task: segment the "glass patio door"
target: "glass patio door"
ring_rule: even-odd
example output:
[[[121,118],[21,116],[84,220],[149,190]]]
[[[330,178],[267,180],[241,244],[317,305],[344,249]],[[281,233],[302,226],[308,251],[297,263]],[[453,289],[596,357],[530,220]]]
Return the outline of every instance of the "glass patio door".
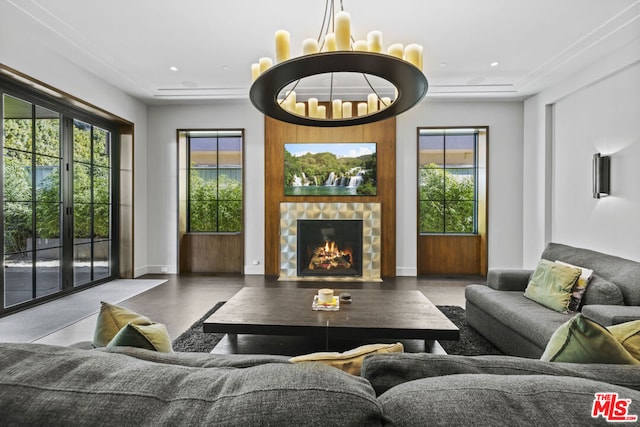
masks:
[[[57,292],[62,289],[62,235],[61,152],[61,117],[58,113],[16,98],[4,95],[3,144],[4,283],[4,305],[8,307]]]
[[[2,173],[3,213],[3,268],[0,312],[29,303],[38,299],[111,277],[114,270],[112,200],[112,144],[113,132],[86,122],[71,118],[64,114],[11,95],[2,94],[2,142],[3,150]]]
[[[110,159],[111,132],[78,120],[73,120],[73,127],[73,232],[74,261],[73,265],[74,287],[110,276],[111,272],[110,254],[111,250],[111,207],[110,193],[111,172]]]

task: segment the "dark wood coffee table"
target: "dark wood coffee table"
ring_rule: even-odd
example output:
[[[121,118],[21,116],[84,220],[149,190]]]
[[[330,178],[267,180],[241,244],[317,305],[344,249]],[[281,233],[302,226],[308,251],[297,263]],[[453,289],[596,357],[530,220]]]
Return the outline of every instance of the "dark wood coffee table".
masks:
[[[237,338],[237,334],[277,336],[300,336],[326,343],[324,350],[331,350],[329,342],[335,340],[359,341],[392,339],[399,340],[407,339],[424,341],[426,350],[431,348],[435,340],[459,340],[459,329],[418,290],[395,290],[335,289],[335,295],[345,292],[351,293],[353,302],[349,304],[341,303],[339,312],[311,310],[312,300],[318,289],[282,288],[262,288],[244,287],[203,323],[203,332],[208,333],[227,333],[232,344]]]

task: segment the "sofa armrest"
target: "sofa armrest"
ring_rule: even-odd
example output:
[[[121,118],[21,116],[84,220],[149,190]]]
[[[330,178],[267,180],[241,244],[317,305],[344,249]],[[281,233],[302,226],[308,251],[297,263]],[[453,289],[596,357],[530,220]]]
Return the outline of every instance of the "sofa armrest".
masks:
[[[490,269],[487,278],[487,285],[493,289],[503,291],[524,291],[526,288],[533,270],[511,269]]]
[[[601,305],[584,305],[581,311],[582,311],[583,315],[599,323],[604,326],[609,326],[636,320],[640,320],[640,306]]]

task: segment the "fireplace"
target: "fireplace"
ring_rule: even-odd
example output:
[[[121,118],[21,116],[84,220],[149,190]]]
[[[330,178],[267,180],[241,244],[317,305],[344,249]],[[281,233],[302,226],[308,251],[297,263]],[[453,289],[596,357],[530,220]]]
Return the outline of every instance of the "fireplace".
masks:
[[[280,272],[278,280],[339,281],[370,282],[381,281],[382,238],[381,231],[382,220],[380,203],[369,203],[350,202],[346,203],[310,202],[293,203],[289,202],[280,202]],[[360,255],[354,257],[361,268],[361,272],[359,276],[353,275],[347,276],[343,272],[338,275],[299,275],[299,248],[302,247],[298,236],[298,228],[301,220],[318,221],[326,224],[338,221],[346,221],[347,225],[354,226],[356,219],[361,225]],[[343,238],[339,233],[335,236]]]
[[[362,276],[363,230],[363,220],[314,220],[298,219],[297,224],[297,276]]]

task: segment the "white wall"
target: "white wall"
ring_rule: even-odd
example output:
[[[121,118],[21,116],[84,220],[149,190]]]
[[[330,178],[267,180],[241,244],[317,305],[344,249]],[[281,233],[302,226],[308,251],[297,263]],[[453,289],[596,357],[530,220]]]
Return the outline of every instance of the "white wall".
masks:
[[[248,101],[229,101],[211,104],[155,106],[149,108],[148,134],[149,138],[148,149],[148,205],[150,214],[148,220],[149,232],[148,272],[160,273],[165,267],[169,273],[177,273],[177,129],[220,128],[240,128],[245,130],[245,274],[264,274],[264,118]],[[254,265],[255,260],[260,264]]]
[[[489,102],[437,101],[428,99],[397,118],[397,275],[416,275],[417,254],[417,127],[428,126],[489,126],[489,139],[488,143],[489,161],[488,189],[489,193],[488,210],[489,214],[488,233],[488,262],[490,268],[514,268],[522,265],[522,218],[523,106],[523,102]]]
[[[397,199],[398,212],[397,275],[416,275],[416,181],[417,149],[416,128],[420,126],[489,125],[490,177],[489,262],[491,266],[509,267],[522,265],[521,217],[522,200],[521,193],[522,183],[520,173],[522,166],[522,102],[439,102],[427,101],[397,119],[398,166]],[[248,102],[237,101],[214,104],[158,106],[149,107],[148,186],[149,212],[149,230],[162,230],[162,232],[151,231],[149,237],[148,272],[159,272],[165,266],[169,272],[177,272],[177,153],[176,130],[192,128],[245,128],[245,216],[245,274],[264,274],[264,119]],[[253,265],[253,260],[258,260],[260,265]]]
[[[640,260],[640,173],[638,162],[640,154],[640,63],[577,92],[555,103],[553,150],[554,168],[553,185],[552,240],[578,246],[586,247],[632,259]],[[591,193],[592,155],[599,152],[611,156],[611,196],[599,199],[593,199]]]
[[[0,13],[0,62],[5,65],[129,121],[135,124],[134,145],[134,272],[136,276],[146,273],[147,257],[147,199],[146,195],[147,177],[146,147],[147,135],[147,109],[145,105],[67,60],[58,53],[46,46],[55,44],[54,39],[44,44],[43,39],[51,37],[48,33],[40,34],[41,28],[32,25],[23,14],[16,13]],[[9,9],[4,7],[3,12]]]
[[[525,101],[524,135],[523,238],[524,267],[531,268],[535,266],[546,243],[551,241],[584,247],[640,261],[639,229],[637,219],[640,213],[640,201],[638,168],[635,164],[640,155],[640,82],[640,38],[636,40],[566,81],[554,86]],[[591,197],[591,157],[597,152],[612,155],[612,197],[596,200]],[[544,118],[549,105],[553,109],[552,119]],[[552,136],[549,142],[544,137],[549,130]]]

